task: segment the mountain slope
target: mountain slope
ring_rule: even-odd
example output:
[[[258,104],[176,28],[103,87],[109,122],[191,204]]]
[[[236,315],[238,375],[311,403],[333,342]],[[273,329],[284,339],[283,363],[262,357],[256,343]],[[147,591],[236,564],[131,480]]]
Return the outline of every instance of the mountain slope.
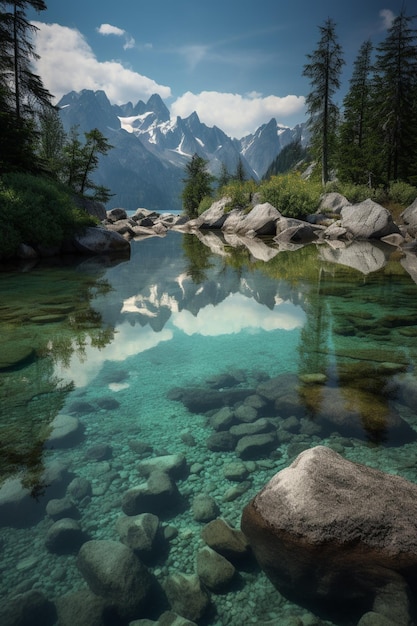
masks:
[[[131,210],[140,206],[155,210],[180,210],[185,165],[195,153],[207,160],[209,169],[216,177],[224,164],[230,173],[235,173],[240,158],[247,178],[260,179],[282,148],[302,134],[302,127],[291,129],[279,126],[274,119],[259,128],[255,133],[240,140],[233,140],[217,127],[209,127],[202,123],[195,112],[185,119],[179,117],[172,119],[168,110],[159,95],[154,94],[146,103],[140,100],[134,105],[130,102],[123,105],[112,105],[103,91],[85,90],[66,94],[58,104],[65,132],[75,125],[81,134],[97,127],[108,139],[113,148],[100,160],[98,169],[94,174],[94,181],[111,189],[114,196],[108,204],[108,209],[118,205]]]

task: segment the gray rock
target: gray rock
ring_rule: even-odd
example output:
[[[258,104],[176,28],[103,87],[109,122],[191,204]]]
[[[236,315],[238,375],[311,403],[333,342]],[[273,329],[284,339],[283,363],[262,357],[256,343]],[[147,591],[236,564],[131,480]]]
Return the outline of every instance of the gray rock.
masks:
[[[231,502],[239,498],[251,488],[251,483],[248,481],[244,481],[236,485],[226,490],[227,491],[223,494],[222,501],[225,502]]]
[[[270,421],[265,418],[260,418],[255,421],[251,423],[242,423],[238,425],[232,426],[230,429],[230,433],[237,437],[242,438],[240,437],[264,433],[273,430],[274,428]]]
[[[82,530],[80,525],[76,520],[69,518],[63,518],[55,522],[48,530],[45,541],[45,545],[49,552],[57,554],[73,554],[77,553],[81,546],[86,541],[86,537]]]
[[[407,232],[411,237],[416,238],[417,232],[417,197],[410,206],[406,208],[401,215],[402,220],[407,226]]]
[[[242,558],[247,556],[250,550],[248,541],[245,536],[241,531],[231,527],[225,520],[219,518],[210,522],[202,529],[201,536],[204,542],[211,548],[233,563]]]
[[[196,564],[196,571],[202,583],[210,590],[215,592],[224,590],[230,583],[234,577],[236,570],[232,563],[218,553],[208,547],[204,547],[197,553]]]
[[[242,422],[247,423],[254,422],[258,416],[258,412],[256,408],[248,404],[244,403],[236,408],[235,413],[235,417],[238,422]]]
[[[123,236],[116,232],[112,232],[102,227],[87,227],[82,234],[75,235],[73,238],[73,244],[76,249],[83,254],[94,255],[103,254],[108,255],[117,254],[130,255],[130,246],[129,242],[125,240]]]
[[[357,626],[399,626],[399,622],[394,622],[382,615],[372,611],[364,614],[361,618],[357,624]],[[403,626],[408,626],[408,622]]]
[[[228,431],[220,431],[214,433],[206,440],[206,444],[209,450],[213,452],[232,451],[235,447],[237,438]]]
[[[77,518],[79,515],[78,509],[76,507],[69,497],[58,499],[52,499],[47,503],[46,508],[46,512],[54,521],[64,518]]]
[[[341,210],[346,206],[350,206],[352,204],[344,196],[339,193],[335,192],[331,192],[323,195],[320,202],[319,208],[319,212],[323,213],[330,212],[334,214],[340,214]]]
[[[180,503],[181,497],[175,482],[166,473],[159,471],[153,471],[146,482],[130,489],[123,495],[122,502],[122,510],[127,515],[137,515],[143,513],[152,513],[159,516],[167,514]]]
[[[319,446],[304,452],[287,468],[276,474],[245,508],[242,517],[242,530],[248,538],[259,563],[279,591],[295,593],[306,602],[329,601],[342,604],[374,599],[390,586],[398,589],[399,580],[415,580],[417,572],[417,486],[400,477],[348,461],[329,448]]]
[[[60,597],[56,600],[56,604],[59,626],[104,626],[109,623],[106,617],[106,613],[110,610],[109,603],[105,599],[94,594],[88,589],[83,589]]]
[[[83,544],[77,558],[77,565],[82,575],[93,593],[110,601],[116,606],[120,615],[127,619],[134,619],[140,616],[139,613],[146,601],[151,588],[151,577],[146,567],[142,564],[133,551],[121,543],[108,540],[93,540]]]
[[[214,202],[209,209],[204,212],[197,218],[191,222],[192,226],[201,229],[220,229],[223,225],[227,216],[225,209],[226,204],[232,200],[228,197],[223,197],[218,201]]]
[[[161,546],[163,540],[158,517],[150,513],[145,513],[136,516],[120,517],[116,523],[116,530],[119,535],[121,542],[136,552],[140,558],[146,558],[155,554]]]
[[[303,243],[309,243],[317,239],[319,233],[321,233],[324,229],[319,226],[315,226],[306,222],[299,221],[301,222],[293,225],[282,230],[274,237],[274,241],[280,244],[285,243],[294,243],[298,244]]]
[[[199,577],[195,574],[187,574],[178,572],[167,577],[163,585],[165,593],[173,611],[186,618],[193,621],[197,621],[201,619],[208,607],[210,600],[208,595],[202,586]]]
[[[239,233],[247,233],[253,231],[256,236],[269,235],[276,235],[276,223],[281,217],[281,215],[277,209],[267,202],[262,204],[257,205],[237,223],[235,225],[234,232]],[[231,224],[226,221],[225,230],[229,230],[231,225]]]
[[[194,519],[199,522],[208,522],[214,520],[219,514],[219,508],[214,498],[207,494],[198,494],[194,499],[192,505],[192,511]]]
[[[0,622],[2,626],[53,626],[56,622],[56,610],[54,604],[48,600],[42,592],[38,590],[32,590],[6,599],[0,609]]]
[[[185,454],[173,454],[171,455],[167,455],[150,458],[140,462],[138,466],[139,473],[148,478],[152,472],[157,471],[165,473],[174,479],[184,478],[187,471],[187,464]]]
[[[358,204],[344,207],[341,211],[341,226],[347,230],[355,239],[378,239],[387,235],[400,232],[398,226],[393,222],[391,214],[387,209],[369,199]]]
[[[219,431],[223,431],[228,429],[235,421],[235,417],[233,411],[228,407],[224,407],[211,416],[209,421],[210,425],[214,430]]]
[[[240,482],[246,479],[249,473],[247,467],[242,462],[236,461],[225,465],[223,469],[224,475],[227,480]]]
[[[82,436],[82,429],[78,418],[69,415],[59,414],[51,421],[50,425],[51,431],[45,444],[46,448],[63,448],[72,446],[79,442]]]
[[[80,503],[84,498],[92,496],[92,489],[90,481],[83,477],[75,477],[69,484],[67,488],[67,496],[77,503]]]
[[[275,432],[269,432],[271,433],[256,434],[242,437],[238,442],[235,449],[239,457],[243,459],[255,459],[267,455],[277,447],[277,438]]]
[[[103,460],[107,460],[112,457],[112,449],[110,445],[102,443],[104,444],[97,444],[88,448],[85,454],[85,460],[96,460],[100,461]]]
[[[121,220],[126,220],[128,216],[126,210],[122,208],[114,208],[106,212],[106,216],[109,221],[114,222]]]

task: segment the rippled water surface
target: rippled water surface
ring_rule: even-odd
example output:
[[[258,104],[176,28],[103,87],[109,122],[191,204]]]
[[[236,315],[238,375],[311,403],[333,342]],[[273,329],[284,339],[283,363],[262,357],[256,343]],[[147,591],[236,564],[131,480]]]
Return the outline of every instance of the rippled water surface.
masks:
[[[208,521],[196,519],[195,499],[205,493],[217,507],[215,514],[238,530],[243,507],[274,474],[288,465],[303,450],[319,444],[329,445],[345,457],[417,481],[416,413],[417,287],[399,261],[394,248],[367,245],[350,256],[314,246],[284,252],[252,241],[252,248],[229,245],[211,233],[201,241],[196,236],[171,233],[166,237],[132,242],[131,260],[109,261],[86,259],[4,270],[0,275],[0,442],[1,446],[0,535],[0,604],[13,613],[13,596],[39,589],[51,603],[50,624],[59,623],[53,612],[58,605],[61,625],[80,623],[72,612],[82,596],[73,595],[72,608],[63,610],[62,598],[87,587],[77,563],[77,551],[85,539],[120,541],[120,518],[125,516],[127,490],[144,483],[143,462],[164,455],[184,455],[186,467],[172,479],[178,489],[175,502],[157,510],[165,540],[145,563],[161,588],[176,573],[194,574],[197,556],[205,544],[200,534]],[[210,592],[210,605],[196,621],[201,624],[354,624],[358,621],[343,614],[326,616],[283,597],[249,558],[222,592]],[[267,419],[270,438],[242,445],[217,414],[228,406],[235,425]],[[138,617],[157,619],[169,606],[160,593]],[[53,526],[60,517],[75,519],[77,528],[60,539]],[[262,392],[271,380],[276,391],[273,404]],[[107,623],[124,624],[134,617],[113,618]]]

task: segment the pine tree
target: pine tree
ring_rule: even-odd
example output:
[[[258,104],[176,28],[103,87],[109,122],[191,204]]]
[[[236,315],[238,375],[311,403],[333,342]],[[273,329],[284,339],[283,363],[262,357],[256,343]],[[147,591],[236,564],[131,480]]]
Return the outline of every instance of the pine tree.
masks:
[[[37,106],[52,106],[52,96],[44,86],[40,77],[31,71],[31,63],[37,56],[30,38],[37,29],[26,17],[26,10],[30,7],[38,11],[46,10],[46,6],[43,0],[16,0],[7,2],[0,0],[0,127],[2,139],[2,151],[4,155],[0,159],[0,171],[17,169],[26,170],[33,170],[37,168],[36,153],[36,130],[35,117]]]
[[[226,165],[222,162],[220,173],[218,177],[218,187],[221,188],[225,186],[229,183],[231,179],[231,175],[228,170]]]
[[[267,181],[271,176],[288,172],[290,170],[299,162],[307,158],[307,149],[302,146],[300,137],[285,146],[270,165],[264,177]]]
[[[211,185],[213,181],[213,176],[207,170],[208,162],[204,159],[195,153],[186,165],[186,177],[182,180],[185,184],[182,194],[183,207],[186,213],[189,217],[196,217],[199,204],[204,197],[210,195],[212,190]]]
[[[330,177],[330,171],[335,150],[336,131],[339,111],[333,100],[333,96],[340,87],[340,75],[344,63],[341,46],[337,43],[336,25],[332,19],[328,18],[323,25],[319,27],[321,35],[316,50],[311,54],[307,55],[309,62],[304,67],[303,75],[309,78],[312,88],[306,99],[308,113],[310,117],[308,123],[311,133],[314,156],[321,163],[322,182],[324,186]]]
[[[414,17],[407,16],[403,11],[394,20],[385,40],[378,46],[375,67],[372,114],[375,130],[378,135],[379,153],[381,157],[381,176],[384,183],[400,179],[408,181],[413,173],[411,164],[416,163],[417,129],[417,109],[416,105],[417,87],[417,31],[410,26]]]
[[[239,157],[236,167],[236,170],[233,179],[239,181],[239,182],[243,182],[246,180],[246,176],[243,164],[241,157]]]
[[[343,118],[339,131],[338,162],[338,176],[342,180],[359,184],[366,184],[372,182],[373,170],[372,162],[373,158],[371,125],[370,121],[372,66],[372,42],[368,40],[362,44],[357,57],[355,61],[349,90],[344,99],[343,104],[344,111]]]

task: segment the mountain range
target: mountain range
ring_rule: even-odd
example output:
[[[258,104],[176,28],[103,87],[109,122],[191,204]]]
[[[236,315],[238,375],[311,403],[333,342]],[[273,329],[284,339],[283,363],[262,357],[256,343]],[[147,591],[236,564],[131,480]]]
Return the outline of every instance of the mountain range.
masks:
[[[153,94],[146,103],[140,100],[134,105],[130,102],[123,105],[112,105],[104,91],[81,90],[64,95],[58,104],[61,119],[66,132],[76,125],[80,134],[98,128],[114,148],[100,158],[99,165],[93,176],[94,182],[109,188],[114,195],[107,205],[108,209],[118,206],[130,210],[142,207],[158,211],[176,211],[181,209],[181,195],[186,164],[195,153],[207,160],[208,168],[213,175],[219,175],[223,163],[230,173],[235,173],[240,158],[247,178],[261,179],[274,159],[287,144],[299,138],[305,144],[306,138],[305,124],[301,124],[292,129],[279,125],[274,118],[258,128],[255,132],[240,139],[231,138],[219,128],[206,126],[194,111],[188,118],[172,118],[168,109],[159,95]]]

